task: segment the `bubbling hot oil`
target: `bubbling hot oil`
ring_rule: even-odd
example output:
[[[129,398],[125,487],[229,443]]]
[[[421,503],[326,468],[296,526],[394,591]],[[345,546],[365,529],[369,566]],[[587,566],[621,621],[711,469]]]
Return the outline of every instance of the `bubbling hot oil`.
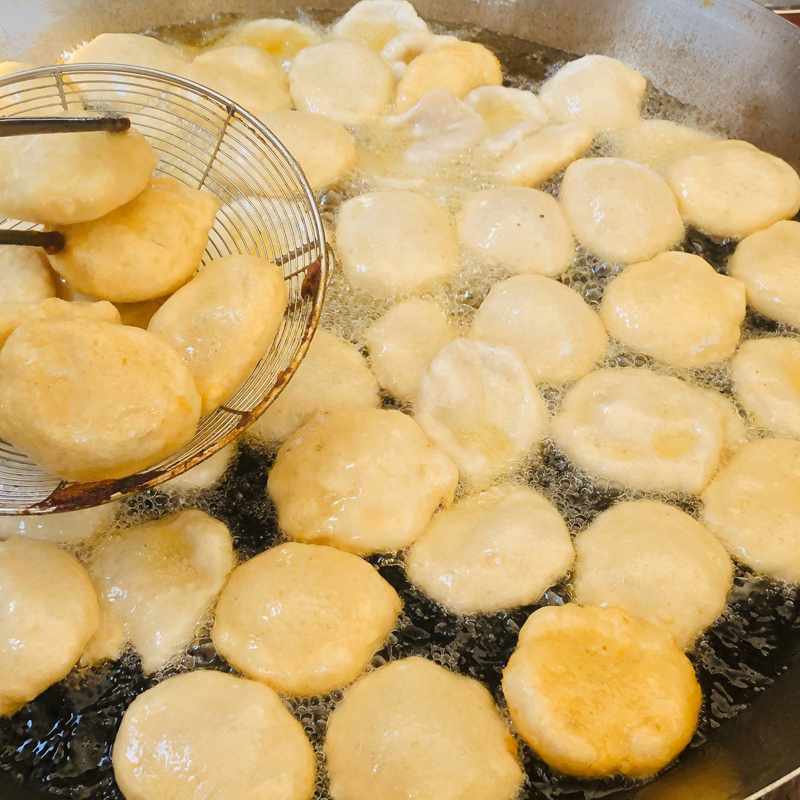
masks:
[[[137,655],[128,651],[119,662],[74,672],[9,720],[0,720],[0,770],[31,786],[72,800],[121,800],[111,769],[111,747],[124,710],[138,694],[170,675],[201,668],[233,671],[214,650],[210,637],[211,614],[188,652],[153,676],[144,676]],[[706,699],[694,746],[701,744],[710,730],[739,713],[786,668],[800,641],[800,617],[797,588],[780,585],[738,568],[727,610],[690,652]],[[458,616],[449,614],[408,584],[401,555],[368,558],[401,595],[405,607],[397,627],[368,669],[401,657],[420,655],[486,684],[506,713],[500,685],[502,670],[514,648],[520,628],[534,608],[570,602],[571,576],[549,589],[536,605],[496,614]],[[245,560],[281,541],[274,512],[264,490],[274,453],[254,439],[244,440],[221,483],[209,490],[189,493],[149,492],[127,501],[115,526],[134,524],[192,507],[205,511],[229,525],[240,560]],[[341,202],[363,192],[397,185],[422,191],[456,215],[468,191],[496,186],[487,163],[479,154],[451,162],[423,181],[413,175],[391,178],[400,168],[398,150],[402,135],[382,124],[357,132],[363,165],[348,182],[321,197],[324,217],[332,225]],[[697,517],[699,499],[678,493],[656,495],[626,490],[594,480],[575,469],[550,441],[502,480],[533,485],[554,503],[574,534],[584,529],[603,511],[619,500],[655,496]],[[491,47],[503,63],[509,86],[534,89],[571,55],[471,27],[453,32]],[[485,268],[462,254],[460,271],[447,285],[427,295],[441,304],[463,333],[492,284],[508,275],[500,268]],[[361,345],[364,329],[389,307],[392,301],[377,301],[349,285],[339,271],[333,276],[322,323]],[[556,775],[521,743],[521,756],[527,772],[522,798],[598,798],[629,785],[625,780],[579,781]],[[328,717],[343,694],[338,690],[329,695],[286,699],[287,708],[300,720],[315,749],[318,766],[315,800],[329,798],[323,743]],[[687,371],[668,370],[613,342],[603,364],[608,367],[647,366],[731,396],[727,365]],[[560,279],[596,307],[617,268],[579,250],[571,267]],[[714,130],[708,117],[651,88],[645,101],[644,115]],[[164,39],[190,48],[211,45],[234,19],[228,17],[154,32]],[[722,272],[733,248],[690,230],[683,249],[702,256]],[[748,313],[743,336],[797,335],[785,327]],[[551,413],[557,410],[564,393],[562,388],[542,387]],[[541,188],[557,197],[562,175],[557,175]],[[332,18],[322,16],[301,21],[318,26]],[[91,556],[88,549],[77,553],[84,558]],[[602,155],[602,142],[593,151]]]

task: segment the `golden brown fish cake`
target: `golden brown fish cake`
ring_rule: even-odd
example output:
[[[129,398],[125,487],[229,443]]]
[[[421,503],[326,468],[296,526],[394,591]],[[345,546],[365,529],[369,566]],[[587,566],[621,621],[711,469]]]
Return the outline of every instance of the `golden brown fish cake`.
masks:
[[[121,314],[111,303],[104,301],[91,302],[83,301],[68,302],[58,298],[52,297],[37,303],[0,303],[0,349],[14,330],[27,323],[42,320],[81,320],[121,324]]]
[[[69,225],[97,219],[128,203],[146,188],[156,164],[156,157],[147,140],[134,128],[124,133],[93,132],[61,134],[46,134],[6,137],[0,141],[0,214],[12,218],[50,225]],[[74,116],[79,112],[74,111],[53,114]],[[80,116],[93,116],[87,111]]]
[[[270,347],[283,319],[288,294],[280,268],[266,260],[250,256],[228,256],[210,262],[190,281],[169,298],[152,317],[148,327],[149,331],[175,350],[192,373],[202,400],[202,413],[206,415],[232,398]]]
[[[49,256],[50,264],[75,290],[95,298],[124,303],[134,303],[161,297],[172,293],[185,284],[200,266],[219,205],[217,199],[210,193],[191,188],[171,178],[155,178],[146,189],[129,203],[98,219],[75,225],[56,227],[65,236],[66,246],[59,253]]]
[[[644,621],[636,620],[618,608],[585,608],[570,604],[559,607],[544,607],[534,611],[520,632],[519,642],[503,674],[503,690],[514,725],[538,756],[559,772],[587,779],[621,775],[638,778],[653,775],[667,765],[688,745],[696,728],[703,697],[691,663],[677,646],[672,635]]]
[[[88,481],[122,477],[152,465],[189,442],[194,435],[200,415],[200,398],[191,373],[174,351],[156,337],[141,329],[101,322],[70,320],[45,320],[27,323],[13,332],[0,352],[0,436],[23,450],[44,469],[65,480]]]
[[[501,65],[497,58],[484,46],[473,42],[459,41],[443,45],[420,55],[412,61],[398,85],[394,111],[401,113],[408,110],[419,102],[424,95],[436,89],[446,89],[460,99],[476,88],[489,85],[501,85],[503,79]]]
[[[245,45],[259,48],[267,53],[287,71],[297,53],[307,47],[318,44],[321,40],[319,33],[311,27],[292,20],[276,18],[268,18],[242,22],[229,27],[218,43],[223,46],[238,45]]]
[[[5,245],[0,248],[0,303],[37,303],[54,296],[56,292],[47,257],[42,249],[36,247]]]

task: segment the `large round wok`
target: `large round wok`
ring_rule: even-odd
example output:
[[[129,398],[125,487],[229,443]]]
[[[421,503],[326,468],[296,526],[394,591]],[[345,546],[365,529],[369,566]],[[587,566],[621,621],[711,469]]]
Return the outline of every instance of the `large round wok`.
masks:
[[[800,30],[750,0],[414,0],[424,18],[462,25],[471,23],[577,54],[593,52],[616,56],[639,70],[663,90],[712,114],[718,125],[778,155],[800,170]],[[615,796],[640,800],[741,800],[767,796],[787,799],[800,797],[800,661],[776,681],[749,709],[713,733],[703,746],[684,754],[678,765],[645,787]],[[77,43],[103,32],[132,31],[229,12],[266,16],[291,11],[297,3],[284,0],[0,0],[0,57],[46,64]],[[1,800],[29,800],[46,797],[5,781],[0,773]],[[352,0],[309,0],[315,9],[345,10]]]

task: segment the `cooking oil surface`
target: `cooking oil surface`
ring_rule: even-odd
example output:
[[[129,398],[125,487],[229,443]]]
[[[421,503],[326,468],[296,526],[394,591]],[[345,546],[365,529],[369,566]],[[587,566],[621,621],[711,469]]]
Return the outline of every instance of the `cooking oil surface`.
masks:
[[[0,763],[4,771],[55,796],[83,800],[122,800],[111,775],[111,747],[123,713],[135,696],[166,676],[193,669],[206,668],[234,671],[214,652],[207,625],[186,656],[153,677],[143,676],[138,658],[130,652],[119,661],[75,673],[43,694],[14,717],[0,722]],[[739,570],[727,611],[689,655],[696,664],[705,699],[701,724],[693,744],[700,745],[711,730],[743,709],[784,670],[800,645],[800,619],[797,589],[775,584]],[[567,603],[570,595],[569,580],[550,588],[537,605],[492,615],[455,616],[447,613],[412,587],[405,578],[401,558],[379,555],[369,559],[400,594],[405,609],[386,647],[375,656],[373,667],[402,656],[423,655],[444,666],[484,682],[502,707],[501,672],[516,644],[519,630],[535,606]],[[240,557],[247,558],[282,540],[265,489],[272,454],[254,442],[246,442],[221,484],[209,491],[183,496],[155,493],[130,500],[120,524],[137,522],[190,507],[202,508],[230,526]],[[574,532],[587,526],[595,516],[625,495],[573,474],[563,456],[549,446],[526,475],[557,505]],[[523,797],[597,798],[629,784],[619,780],[589,782],[557,777],[523,745],[527,779]],[[287,701],[287,706],[302,723],[316,750],[319,769],[316,798],[328,798],[322,745],[328,717],[342,693]],[[697,512],[695,499],[676,495],[669,500],[689,513]]]
[[[144,676],[137,656],[129,652],[118,662],[72,673],[12,718],[0,721],[0,770],[51,795],[78,800],[122,800],[111,773],[111,749],[122,715],[135,696],[166,676],[198,668],[233,670],[213,651],[208,623],[186,655],[154,676]],[[785,669],[800,649],[800,616],[797,587],[782,586],[738,568],[727,610],[690,653],[706,698],[694,746],[701,745],[710,731],[739,713]],[[501,672],[516,644],[519,629],[535,607],[570,601],[570,578],[549,589],[538,604],[494,615],[455,616],[447,613],[408,584],[400,556],[373,556],[369,560],[401,595],[405,609],[386,647],[375,656],[371,669],[395,658],[420,655],[485,683],[502,709]],[[245,440],[222,482],[211,490],[181,495],[155,491],[128,500],[119,525],[132,524],[190,507],[200,508],[227,523],[242,561],[281,541],[273,509],[266,495],[267,476],[274,454],[254,440]],[[337,209],[348,198],[368,191],[396,187],[421,191],[456,215],[468,191],[498,185],[484,156],[469,156],[445,165],[427,180],[403,172],[398,155],[403,133],[382,122],[357,131],[361,167],[346,183],[320,197],[325,221],[334,229]],[[632,492],[598,482],[576,471],[551,442],[506,480],[532,484],[555,504],[574,534],[589,526],[595,516],[619,500],[655,496],[697,517],[699,501],[690,495]],[[520,40],[473,28],[452,31],[432,25],[436,33],[450,33],[485,44],[502,60],[507,85],[535,90],[552,71],[574,56]],[[378,301],[350,286],[338,271],[333,277],[322,324],[361,345],[365,328],[387,309],[391,301]],[[460,273],[448,284],[430,295],[464,331],[492,284],[508,275],[501,269],[480,267],[462,253]],[[580,781],[556,775],[520,743],[527,777],[522,798],[600,798],[631,784],[626,780]],[[285,701],[302,724],[315,748],[319,768],[315,798],[329,798],[322,745],[328,717],[343,693]],[[605,367],[646,366],[731,395],[728,365],[685,371],[669,370],[612,342],[604,363]],[[560,279],[596,307],[617,269],[579,250],[570,269]],[[227,16],[153,32],[161,38],[193,50],[211,45],[235,19]],[[713,121],[650,87],[643,111],[645,117],[667,119],[713,131]],[[701,256],[723,273],[733,247],[689,230],[683,249]],[[797,335],[793,331],[748,312],[743,337]],[[559,407],[564,389],[543,387],[551,413]],[[332,15],[317,15],[300,19],[317,27],[332,20]],[[557,175],[541,187],[557,197],[561,175]],[[593,154],[604,154],[607,143],[596,144]]]

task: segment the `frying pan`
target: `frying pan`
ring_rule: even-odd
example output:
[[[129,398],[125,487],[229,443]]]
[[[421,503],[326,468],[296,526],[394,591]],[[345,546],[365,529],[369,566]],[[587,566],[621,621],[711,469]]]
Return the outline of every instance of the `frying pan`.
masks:
[[[600,53],[620,58],[650,78],[657,87],[708,112],[729,132],[776,154],[800,170],[800,29],[749,0],[414,0],[422,17],[456,25],[474,24],[577,54]],[[647,786],[614,796],[626,800],[749,800],[765,797],[781,800],[800,799],[800,663],[796,662],[751,707],[713,733],[704,745],[684,755],[677,766]],[[230,12],[267,16],[292,15],[296,2],[281,0],[0,0],[0,57],[46,64],[68,49],[103,32],[128,32]],[[43,800],[46,796],[11,784],[0,775],[0,800]],[[353,3],[348,0],[309,0],[314,9],[342,11]]]

